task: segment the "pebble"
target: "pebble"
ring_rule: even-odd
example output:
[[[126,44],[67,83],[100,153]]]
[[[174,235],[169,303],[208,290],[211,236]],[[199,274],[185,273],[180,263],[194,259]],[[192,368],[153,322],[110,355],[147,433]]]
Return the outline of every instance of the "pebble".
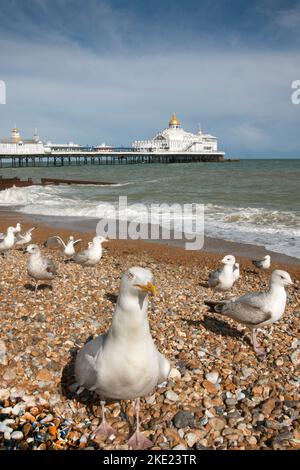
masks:
[[[23,436],[23,432],[19,431],[14,431],[13,433],[12,431],[11,438],[15,440],[19,440],[23,439],[24,435]]]
[[[10,369],[8,369],[3,375],[3,379],[6,381],[11,381],[15,379],[16,377],[16,372],[14,370]]]
[[[300,350],[298,350],[294,351],[291,355],[290,358],[293,364],[293,365],[298,366],[300,365]]]
[[[216,418],[211,418],[209,421],[209,423],[215,431],[220,431],[224,429],[226,425],[226,421],[223,419],[219,417],[214,417]]]
[[[173,402],[177,402],[179,399],[178,393],[177,395],[174,391],[170,390],[169,390],[165,393],[165,397],[169,400]]]
[[[188,426],[192,427],[194,424],[194,413],[187,411],[179,411],[173,418],[174,425],[178,428],[178,429],[187,427]]]
[[[197,435],[191,432],[190,432],[185,435],[185,437],[186,441],[189,447],[193,447],[195,444],[199,439]]]
[[[218,381],[219,377],[219,373],[217,371],[214,371],[207,373],[205,376],[206,379],[210,382],[214,384],[216,384]]]
[[[169,379],[179,379],[181,378],[181,374],[179,370],[175,368],[172,368],[169,375]]]
[[[5,424],[4,423],[0,423],[0,433],[4,433],[8,432],[9,433],[13,431],[14,430]]]
[[[174,450],[187,450],[187,447],[182,444],[179,444],[175,446],[171,449]]]
[[[264,415],[269,416],[271,414],[275,407],[276,403],[275,399],[269,399],[261,406],[262,412]]]
[[[8,365],[7,350],[6,345],[4,341],[0,339],[0,365],[6,366]]]
[[[215,385],[211,382],[207,380],[204,380],[202,386],[203,384],[203,386],[208,392],[212,394],[216,394],[217,393],[217,389]]]

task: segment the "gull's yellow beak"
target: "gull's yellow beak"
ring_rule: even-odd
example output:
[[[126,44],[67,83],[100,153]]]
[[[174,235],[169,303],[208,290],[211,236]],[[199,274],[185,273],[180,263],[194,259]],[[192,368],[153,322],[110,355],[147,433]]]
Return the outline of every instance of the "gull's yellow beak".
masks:
[[[136,286],[145,291],[150,295],[154,296],[156,292],[156,289],[154,285],[150,282],[149,282],[145,285],[136,284]]]

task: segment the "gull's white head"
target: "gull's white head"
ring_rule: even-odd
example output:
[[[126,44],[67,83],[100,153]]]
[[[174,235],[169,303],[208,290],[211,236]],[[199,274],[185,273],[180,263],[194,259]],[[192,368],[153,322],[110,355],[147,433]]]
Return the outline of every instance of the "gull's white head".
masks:
[[[286,286],[293,285],[293,282],[288,272],[281,270],[274,270],[271,275],[270,282],[270,284],[276,284],[284,287]]]
[[[232,267],[235,263],[235,261],[236,261],[234,256],[232,255],[227,255],[221,260],[221,264],[222,263],[226,265],[232,265]]]
[[[15,227],[10,226],[9,228],[8,226],[7,233],[8,234],[15,233]]]
[[[74,240],[74,236],[70,236],[69,238],[69,242],[73,242]]]
[[[140,296],[155,295],[155,287],[153,284],[153,276],[150,270],[140,267],[131,267],[123,274],[121,278],[120,289],[120,294],[124,294],[126,293],[136,297]]]
[[[14,231],[15,233],[19,233],[21,230],[21,224],[19,223],[17,223],[15,229],[14,227]]]
[[[263,259],[267,261],[270,261],[270,255],[265,255]]]
[[[34,244],[31,244],[27,246],[26,252],[30,254],[35,254],[40,253],[40,249],[39,249],[38,245]]]
[[[100,235],[98,235],[93,238],[93,243],[96,244],[100,243],[101,245],[104,242],[108,242],[109,240],[104,237]]]

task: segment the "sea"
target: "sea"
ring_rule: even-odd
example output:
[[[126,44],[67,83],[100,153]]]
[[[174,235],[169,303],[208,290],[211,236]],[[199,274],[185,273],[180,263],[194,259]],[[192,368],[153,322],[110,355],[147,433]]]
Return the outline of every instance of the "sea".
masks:
[[[25,214],[49,216],[61,216],[65,218],[78,217],[83,221],[87,218],[110,218],[123,216],[113,209],[118,207],[120,196],[126,196],[128,201],[127,219],[148,223],[147,209],[152,205],[191,204],[202,205],[204,209],[204,228],[206,236],[225,240],[262,246],[269,250],[295,257],[300,259],[300,159],[243,159],[238,162],[216,163],[111,165],[97,165],[29,168],[0,168],[0,174],[4,177],[19,176],[22,180],[32,176],[34,181],[39,181],[41,177],[107,181],[113,185],[32,186],[24,188],[12,188],[0,192],[0,209],[7,209]],[[169,213],[167,209],[159,206],[154,217],[155,223],[165,220],[163,212]],[[174,225],[176,230],[176,210],[172,214]]]

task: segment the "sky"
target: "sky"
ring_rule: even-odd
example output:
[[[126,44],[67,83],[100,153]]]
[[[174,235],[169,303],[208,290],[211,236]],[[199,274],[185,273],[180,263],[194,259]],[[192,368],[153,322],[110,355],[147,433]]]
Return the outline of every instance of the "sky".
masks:
[[[199,126],[205,131],[218,137],[220,150],[224,150],[228,156],[267,157],[300,157],[300,106],[292,103],[292,82],[300,79],[300,0],[262,0],[258,1],[216,0],[138,0],[0,0],[0,79],[6,83],[6,105],[0,104],[0,138],[9,136],[11,128],[16,124],[25,138],[30,138],[36,126],[42,139],[57,142],[73,141],[84,144],[130,145],[134,139],[152,138],[155,133],[165,128],[172,113],[176,112],[185,130],[196,131]]]

